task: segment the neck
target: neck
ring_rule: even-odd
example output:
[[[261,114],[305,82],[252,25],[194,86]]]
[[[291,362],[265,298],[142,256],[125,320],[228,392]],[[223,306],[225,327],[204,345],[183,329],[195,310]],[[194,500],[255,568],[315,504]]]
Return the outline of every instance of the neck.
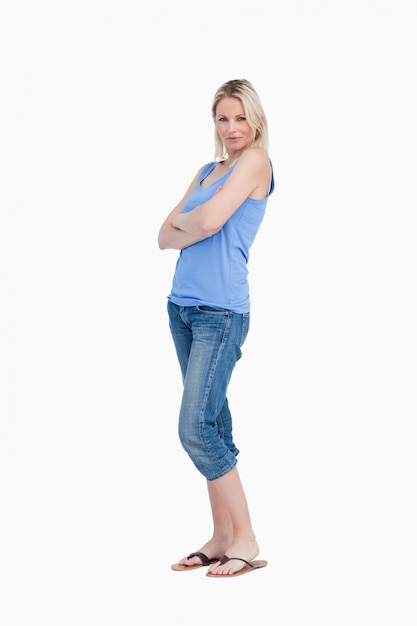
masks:
[[[239,156],[235,158],[233,158],[235,159],[231,161],[227,160],[229,161],[228,164],[229,169],[230,169],[235,165],[239,158]]]

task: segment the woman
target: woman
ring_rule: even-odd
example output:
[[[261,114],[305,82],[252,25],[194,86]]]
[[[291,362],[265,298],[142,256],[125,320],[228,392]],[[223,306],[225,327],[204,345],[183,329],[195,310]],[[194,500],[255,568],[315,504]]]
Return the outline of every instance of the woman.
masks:
[[[229,80],[217,90],[211,107],[215,128],[215,160],[200,168],[179,204],[171,211],[161,227],[158,238],[160,249],[180,249],[168,303],[169,324],[180,366],[184,386],[179,418],[179,435],[182,445],[198,470],[206,479],[213,520],[213,535],[199,550],[180,560],[171,568],[180,572],[208,565],[207,575],[221,577],[239,575],[266,565],[267,561],[255,560],[260,551],[252,525],[247,502],[236,465],[238,452],[232,437],[232,419],[228,404],[227,390],[234,367],[241,355],[241,349],[249,329],[250,304],[247,274],[248,254],[264,215],[268,199],[274,188],[273,170],[268,154],[268,125],[260,100],[249,80]]]

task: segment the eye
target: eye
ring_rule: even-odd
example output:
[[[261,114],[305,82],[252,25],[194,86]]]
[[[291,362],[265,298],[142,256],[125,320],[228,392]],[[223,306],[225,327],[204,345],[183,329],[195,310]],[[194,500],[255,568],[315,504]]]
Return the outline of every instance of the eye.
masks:
[[[246,121],[246,117],[244,116],[239,116],[238,119],[238,121]]]
[[[226,118],[223,116],[219,117],[218,120],[219,122],[226,121]]]

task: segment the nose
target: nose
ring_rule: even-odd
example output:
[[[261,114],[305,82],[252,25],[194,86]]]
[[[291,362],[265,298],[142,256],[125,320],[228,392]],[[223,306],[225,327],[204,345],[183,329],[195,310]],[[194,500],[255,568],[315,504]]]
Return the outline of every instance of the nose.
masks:
[[[233,119],[229,120],[228,128],[228,132],[231,133],[237,132],[236,131],[236,124],[235,120],[231,120]]]

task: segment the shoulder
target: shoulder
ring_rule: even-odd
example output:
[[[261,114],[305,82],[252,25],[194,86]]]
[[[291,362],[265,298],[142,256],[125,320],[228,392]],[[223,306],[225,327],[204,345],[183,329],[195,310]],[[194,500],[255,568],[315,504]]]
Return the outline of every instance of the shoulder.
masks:
[[[236,174],[237,178],[236,183],[242,184],[243,179],[248,183],[250,188],[248,196],[253,199],[263,199],[269,194],[271,185],[272,167],[268,154],[262,147],[250,147],[242,153],[236,165]]]
[[[211,161],[201,166],[198,171],[197,175],[205,174],[208,172],[209,172],[215,167],[216,163],[217,162]]]
[[[250,147],[243,152],[240,157],[238,163],[243,162],[241,163],[247,164],[253,167],[262,167],[266,165],[270,165],[269,157],[267,153],[263,148],[259,147]]]
[[[262,147],[250,147],[241,154],[235,167],[236,171],[240,173],[243,176],[249,176],[258,180],[269,179],[272,167],[268,154]]]
[[[243,176],[250,176],[253,180],[253,177],[258,180],[265,180],[270,178],[272,167],[268,153],[262,147],[250,147],[241,154],[235,167],[236,171],[240,173]]]
[[[208,171],[210,171],[212,165],[211,163],[207,163],[205,164],[200,166],[194,175],[194,176],[190,184],[190,187],[192,187],[203,178],[207,175]]]

